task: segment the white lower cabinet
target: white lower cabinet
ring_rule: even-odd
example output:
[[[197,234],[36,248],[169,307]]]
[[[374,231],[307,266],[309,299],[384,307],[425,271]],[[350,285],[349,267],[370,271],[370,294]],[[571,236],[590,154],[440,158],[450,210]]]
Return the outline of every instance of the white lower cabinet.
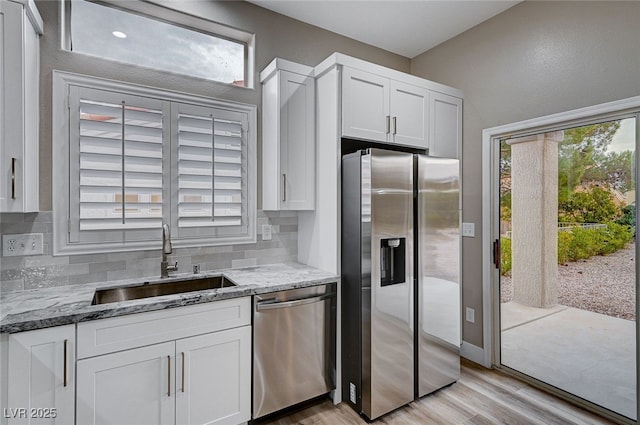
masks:
[[[9,425],[38,424],[74,425],[74,405],[75,325],[62,326],[18,333],[8,335],[7,363],[3,365],[3,374],[7,374],[7,390],[7,405],[3,409],[3,417]]]
[[[250,299],[240,298],[158,312],[143,313],[78,324],[79,359],[77,363],[77,388],[76,423],[86,425],[173,425],[238,424],[250,421],[251,381],[251,346]],[[223,323],[232,324],[225,328],[219,329]],[[207,328],[216,332],[201,333]],[[126,340],[132,348],[126,349]]]
[[[175,419],[175,375],[173,368],[175,364],[175,342],[168,342],[78,361],[77,370],[77,424],[109,425],[172,425]]]
[[[224,424],[237,424],[250,420],[251,384],[251,328],[247,326],[233,329],[176,341],[176,424],[181,425]]]

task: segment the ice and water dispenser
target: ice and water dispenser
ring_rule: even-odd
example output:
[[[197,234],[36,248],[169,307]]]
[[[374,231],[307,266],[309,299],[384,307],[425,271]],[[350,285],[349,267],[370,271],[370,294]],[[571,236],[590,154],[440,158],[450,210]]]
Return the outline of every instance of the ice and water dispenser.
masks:
[[[380,240],[380,272],[381,286],[386,286],[405,282],[406,238],[388,238]]]

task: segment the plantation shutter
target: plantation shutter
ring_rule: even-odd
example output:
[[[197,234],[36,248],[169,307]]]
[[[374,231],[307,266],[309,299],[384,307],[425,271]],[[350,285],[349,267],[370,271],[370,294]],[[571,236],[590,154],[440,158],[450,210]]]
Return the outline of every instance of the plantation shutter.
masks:
[[[163,222],[163,145],[164,141],[163,114],[163,101],[101,90],[72,87],[70,93],[70,242],[130,241],[155,239]]]
[[[177,160],[172,161],[175,172],[173,193],[177,193],[177,201],[174,206],[173,221],[179,237],[196,238],[211,236],[222,239],[248,235],[247,156],[247,132],[248,118],[246,113],[214,108],[183,104],[172,104],[172,124],[176,130],[172,154]]]

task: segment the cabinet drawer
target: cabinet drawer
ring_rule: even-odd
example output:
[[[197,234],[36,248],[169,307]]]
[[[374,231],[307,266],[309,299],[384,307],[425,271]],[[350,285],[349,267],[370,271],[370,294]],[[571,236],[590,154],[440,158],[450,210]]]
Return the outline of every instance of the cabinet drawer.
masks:
[[[205,304],[137,314],[79,323],[77,330],[77,339],[78,359],[90,357],[103,354],[196,335],[247,325],[251,323],[251,304],[250,297],[239,298],[212,302]]]

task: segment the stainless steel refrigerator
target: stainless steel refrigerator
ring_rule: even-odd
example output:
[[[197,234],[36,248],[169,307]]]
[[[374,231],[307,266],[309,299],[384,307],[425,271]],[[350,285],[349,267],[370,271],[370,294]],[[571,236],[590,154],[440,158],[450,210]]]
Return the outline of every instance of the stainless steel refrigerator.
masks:
[[[460,321],[460,193],[458,161],[372,148],[345,155],[342,161],[342,386],[343,399],[357,411],[372,420],[420,397],[456,381],[459,376]]]

